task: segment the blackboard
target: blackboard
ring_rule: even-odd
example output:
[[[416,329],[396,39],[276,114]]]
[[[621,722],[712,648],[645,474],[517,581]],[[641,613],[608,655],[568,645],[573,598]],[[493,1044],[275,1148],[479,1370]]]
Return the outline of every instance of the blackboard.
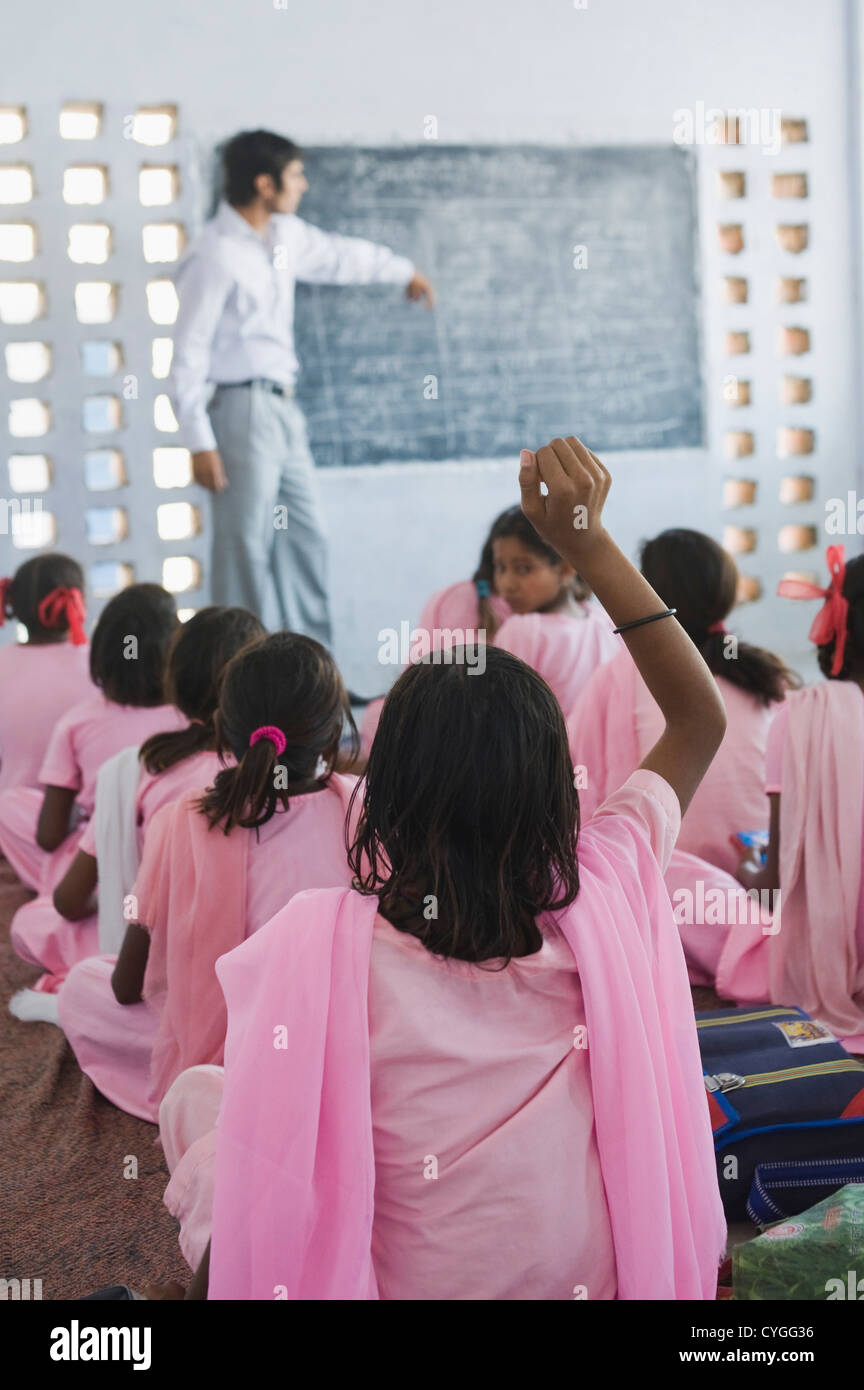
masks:
[[[299,214],[324,229],[367,237],[410,257],[434,281],[440,298],[434,314],[404,300],[401,288],[297,285],[296,332],[301,371],[297,392],[308,418],[312,448],[319,467],[506,456],[560,434],[577,433],[597,451],[697,446],[704,443],[699,328],[695,159],[677,147],[587,148],[437,146],[414,148],[312,148],[304,153],[310,186]]]

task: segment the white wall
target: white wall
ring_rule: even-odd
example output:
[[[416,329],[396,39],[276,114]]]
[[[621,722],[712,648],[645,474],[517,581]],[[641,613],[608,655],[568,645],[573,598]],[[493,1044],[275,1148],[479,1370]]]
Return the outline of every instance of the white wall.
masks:
[[[696,106],[780,108],[811,123],[809,209],[814,234],[806,272],[813,288],[806,319],[815,349],[806,367],[818,382],[810,422],[818,430],[821,498],[801,519],[820,520],[822,499],[855,484],[856,408],[860,363],[854,358],[850,287],[858,271],[852,256],[849,178],[854,166],[848,133],[849,95],[844,49],[848,18],[845,0],[726,0],[719,6],[704,0],[590,0],[583,10],[563,0],[375,0],[274,6],[266,0],[152,0],[145,6],[119,6],[112,0],[7,8],[0,20],[0,44],[7,58],[3,102],[92,98],[126,105],[177,100],[184,129],[205,146],[241,127],[270,126],[306,143],[419,143],[425,115],[435,114],[442,142],[669,143],[674,109]],[[513,464],[321,472],[331,528],[338,651],[350,684],[371,691],[386,684],[390,673],[375,664],[377,628],[415,616],[429,591],[470,571],[488,519],[516,496]],[[717,306],[716,207],[709,173],[717,150],[703,152],[702,221],[709,446],[705,451],[609,457],[616,479],[610,518],[626,549],[667,524],[690,524],[721,535],[719,443],[729,420],[718,395],[723,369],[716,350],[726,311]],[[772,456],[778,416],[772,343],[777,316],[766,289],[747,307],[757,345],[757,386],[747,425],[757,436],[760,452],[740,472],[766,481],[759,508],[760,548],[747,566],[762,576],[768,593],[789,561],[776,555],[773,486],[786,467]],[[800,656],[809,613],[768,600],[740,613],[740,630]],[[771,277],[770,208],[753,201],[748,274]],[[822,572],[820,551],[793,563]],[[798,168],[797,151],[787,152],[772,167]],[[764,185],[770,159],[752,168]]]

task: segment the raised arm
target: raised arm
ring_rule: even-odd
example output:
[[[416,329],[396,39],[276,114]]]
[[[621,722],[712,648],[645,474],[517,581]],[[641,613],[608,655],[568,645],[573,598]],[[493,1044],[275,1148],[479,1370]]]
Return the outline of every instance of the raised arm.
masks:
[[[404,286],[409,298],[426,298],[429,307],[434,306],[434,292],[426,277],[417,271],[411,260],[394,252],[390,248],[363,238],[332,233],[321,229],[293,215],[290,221],[290,233],[296,239],[294,267],[296,279],[312,283],[349,284],[394,284]]]
[[[602,509],[612,481],[607,470],[585,445],[573,436],[554,440],[535,454],[523,450],[520,472],[523,511],[539,533],[582,575],[617,627],[667,610],[665,604],[612,540],[602,523]],[[665,731],[640,765],[659,774],[674,788],[684,813],[722,740],[726,723],[725,709],[714,678],[675,617],[659,619],[621,634],[648,688],[665,718]],[[548,496],[541,495],[541,481],[547,486]]]

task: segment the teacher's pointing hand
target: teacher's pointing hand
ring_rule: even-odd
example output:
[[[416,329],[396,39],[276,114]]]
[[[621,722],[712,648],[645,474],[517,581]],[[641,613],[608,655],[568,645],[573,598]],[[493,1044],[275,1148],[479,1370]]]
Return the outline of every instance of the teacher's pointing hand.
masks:
[[[435,291],[430,281],[421,272],[416,272],[406,287],[406,297],[411,300],[425,300],[427,309],[434,308],[436,301]]]

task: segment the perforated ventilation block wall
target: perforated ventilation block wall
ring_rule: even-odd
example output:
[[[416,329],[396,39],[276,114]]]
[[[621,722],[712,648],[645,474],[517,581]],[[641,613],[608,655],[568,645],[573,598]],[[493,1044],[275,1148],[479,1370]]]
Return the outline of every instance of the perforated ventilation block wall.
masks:
[[[129,112],[93,100],[0,108],[0,334],[3,356],[0,386],[5,433],[0,492],[0,571],[9,575],[27,556],[49,547],[67,552],[83,563],[92,617],[111,594],[135,579],[162,582],[175,593],[185,613],[200,605],[204,575],[200,492],[191,486],[189,453],[178,446],[176,422],[165,392],[177,298],[169,278],[200,215],[196,157],[179,132],[177,107],[156,104]]]
[[[722,141],[703,150],[703,206],[714,223],[714,236],[708,227],[708,281],[706,292],[708,386],[726,473],[722,489],[723,543],[736,557],[741,573],[740,602],[755,602],[773,593],[778,579],[794,565],[795,572],[821,572],[824,543],[824,495],[830,495],[830,468],[820,454],[819,354],[831,348],[814,333],[814,299],[818,304],[819,284],[811,250],[821,228],[812,211],[811,130],[804,115],[783,118],[781,150],[770,156],[730,120]]]

